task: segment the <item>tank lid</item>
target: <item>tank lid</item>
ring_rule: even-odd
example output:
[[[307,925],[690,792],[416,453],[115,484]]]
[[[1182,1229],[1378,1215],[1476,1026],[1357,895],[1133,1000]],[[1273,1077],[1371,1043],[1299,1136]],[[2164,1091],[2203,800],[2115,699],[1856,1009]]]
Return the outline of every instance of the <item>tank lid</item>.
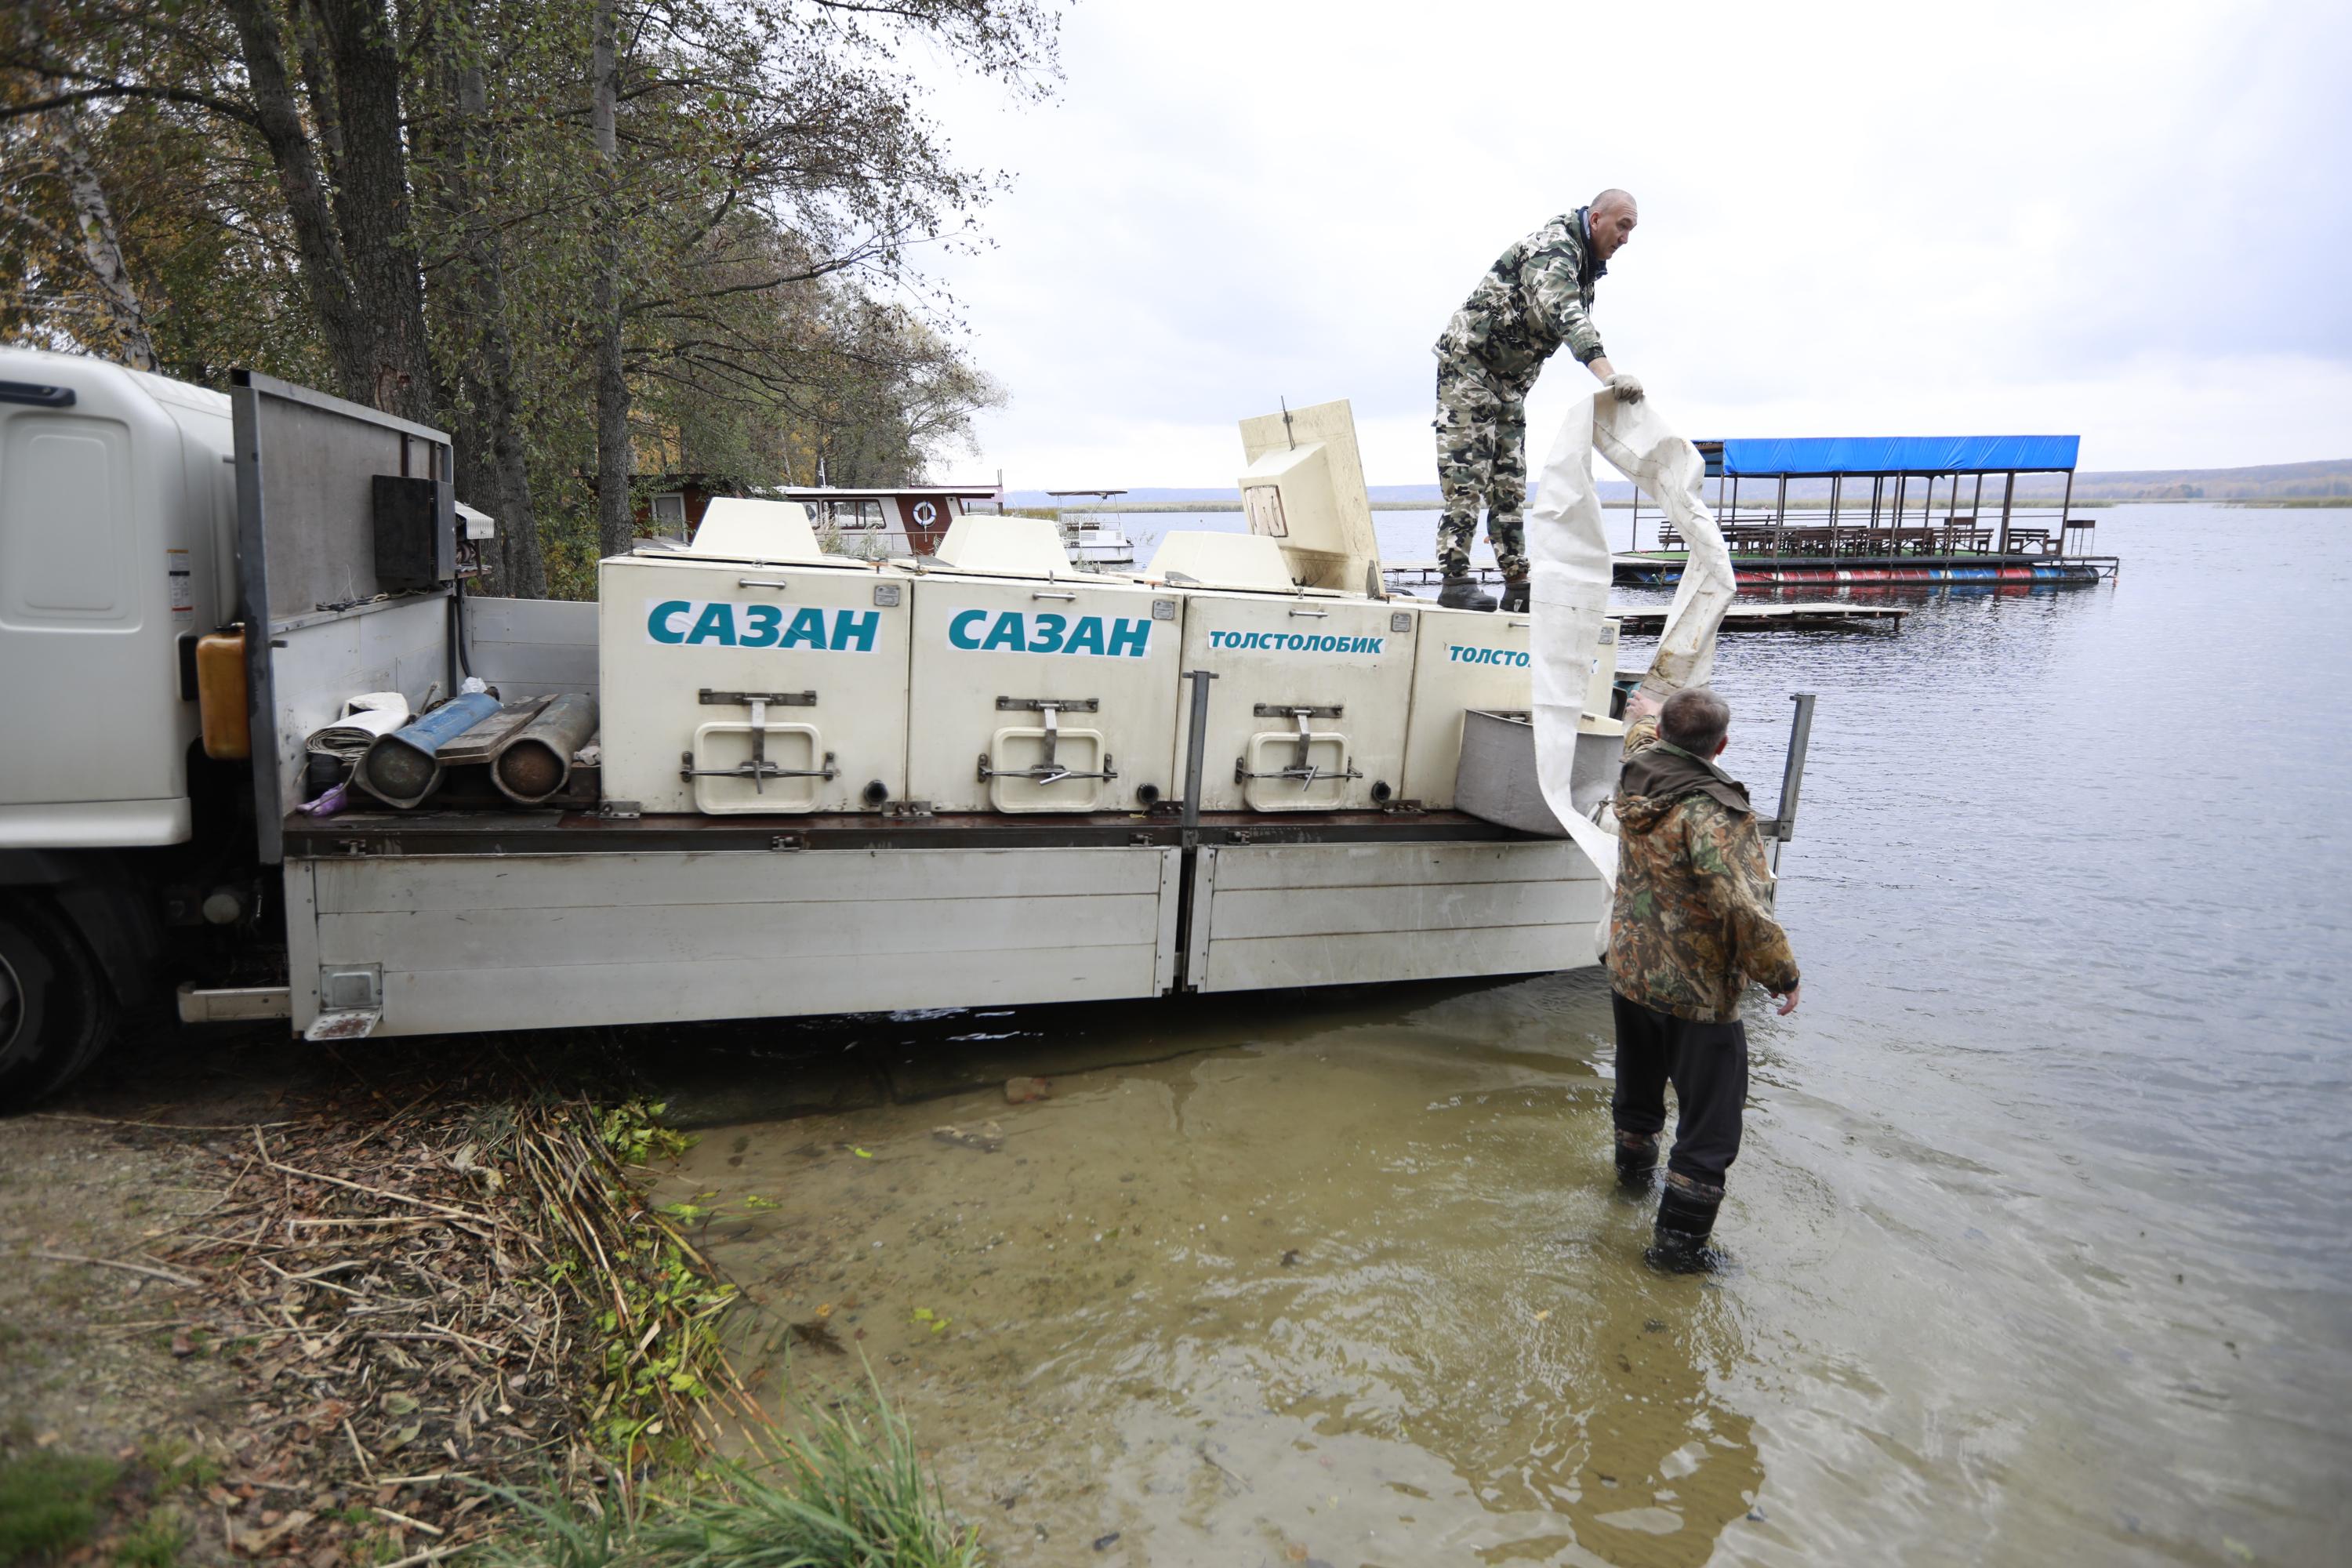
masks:
[[[687,552],[700,556],[767,563],[824,563],[828,558],[816,539],[807,507],[800,503],[733,497],[711,498]]]

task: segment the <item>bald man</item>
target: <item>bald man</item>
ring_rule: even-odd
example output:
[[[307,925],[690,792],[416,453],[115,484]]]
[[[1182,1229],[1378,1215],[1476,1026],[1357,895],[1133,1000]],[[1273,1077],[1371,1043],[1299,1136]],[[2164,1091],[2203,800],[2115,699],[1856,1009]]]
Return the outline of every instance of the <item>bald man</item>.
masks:
[[[1493,610],[1496,602],[1479,591],[1468,558],[1482,503],[1487,511],[1488,534],[1505,581],[1502,608],[1523,613],[1528,606],[1523,515],[1528,489],[1524,400],[1546,361],[1563,345],[1622,402],[1639,401],[1643,389],[1633,376],[1613,370],[1591,319],[1594,285],[1639,222],[1635,199],[1623,190],[1609,189],[1509,247],[1481,279],[1438,339],[1436,444],[1443,503],[1437,550],[1444,579],[1438,603],[1452,607]]]

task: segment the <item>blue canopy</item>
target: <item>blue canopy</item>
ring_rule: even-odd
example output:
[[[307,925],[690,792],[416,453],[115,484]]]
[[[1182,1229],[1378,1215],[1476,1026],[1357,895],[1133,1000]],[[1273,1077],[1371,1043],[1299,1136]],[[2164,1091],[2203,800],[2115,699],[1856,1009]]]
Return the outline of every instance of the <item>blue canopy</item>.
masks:
[[[1726,439],[1722,444],[1720,472],[1735,476],[1822,477],[1847,474],[1935,474],[2071,471],[2076,466],[2080,437],[2071,436],[2019,436]]]

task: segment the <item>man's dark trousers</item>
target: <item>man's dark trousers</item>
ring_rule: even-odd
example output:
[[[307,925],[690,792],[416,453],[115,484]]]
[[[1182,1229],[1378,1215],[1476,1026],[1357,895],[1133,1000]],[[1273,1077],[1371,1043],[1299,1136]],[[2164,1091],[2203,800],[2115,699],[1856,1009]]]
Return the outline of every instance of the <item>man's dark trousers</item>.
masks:
[[[1664,1124],[1664,1089],[1671,1080],[1680,1109],[1668,1171],[1717,1191],[1738,1152],[1748,1082],[1748,1049],[1743,1023],[1737,1020],[1720,1023],[1688,1021],[1639,1004],[1612,991],[1617,1042],[1616,1080],[1612,1101],[1614,1126],[1621,1131],[1650,1136]]]

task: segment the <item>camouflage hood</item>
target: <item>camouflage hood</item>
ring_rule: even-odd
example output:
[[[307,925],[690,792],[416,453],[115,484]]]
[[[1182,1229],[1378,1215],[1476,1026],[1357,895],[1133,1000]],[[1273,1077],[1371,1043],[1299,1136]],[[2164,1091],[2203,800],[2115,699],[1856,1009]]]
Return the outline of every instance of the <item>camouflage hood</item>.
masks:
[[[1739,816],[1752,816],[1754,810],[1744,785],[1705,760],[1661,739],[1625,760],[1612,807],[1623,831],[1644,835],[1655,829],[1680,799],[1695,793],[1706,794]]]

